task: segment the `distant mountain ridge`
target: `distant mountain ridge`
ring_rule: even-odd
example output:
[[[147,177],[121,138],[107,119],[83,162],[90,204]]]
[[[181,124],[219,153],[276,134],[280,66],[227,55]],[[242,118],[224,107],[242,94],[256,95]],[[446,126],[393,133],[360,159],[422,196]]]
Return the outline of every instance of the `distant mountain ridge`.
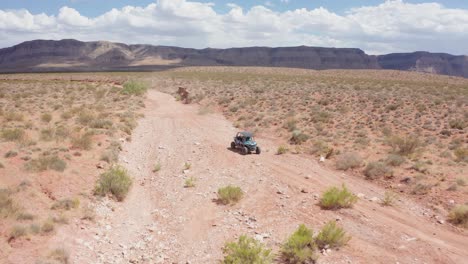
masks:
[[[56,71],[108,71],[155,70],[181,66],[248,66],[287,67],[322,70],[327,69],[388,69],[423,72],[456,76],[468,77],[468,57],[439,53],[420,52],[408,53],[399,53],[377,56],[368,55],[360,49],[348,48],[333,48],[311,47],[304,46],[271,48],[267,47],[255,47],[220,49],[197,49],[163,46],[141,45],[130,45],[102,41],[92,42],[82,42],[77,40],[68,39],[59,41],[49,40],[37,40],[29,41],[7,48],[0,49],[0,72],[33,72]]]

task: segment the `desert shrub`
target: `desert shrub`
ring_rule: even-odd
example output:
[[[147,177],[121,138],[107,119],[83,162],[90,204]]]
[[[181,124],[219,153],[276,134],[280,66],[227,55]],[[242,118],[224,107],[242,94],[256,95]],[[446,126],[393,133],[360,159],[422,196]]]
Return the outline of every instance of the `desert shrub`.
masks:
[[[51,122],[52,118],[52,115],[49,113],[45,113],[41,115],[40,118],[42,122],[47,123]]]
[[[345,171],[349,169],[353,169],[361,166],[363,162],[362,158],[356,153],[344,153],[338,156],[337,155],[336,164],[336,168],[339,170],[343,170]]]
[[[77,119],[78,123],[82,125],[87,125],[91,123],[95,118],[95,117],[94,113],[88,110],[83,110],[79,112]]]
[[[108,129],[112,128],[113,124],[112,120],[106,119],[96,119],[92,121],[91,121],[89,126],[92,128],[99,129]]]
[[[119,155],[121,148],[121,146],[119,142],[113,141],[110,145],[101,155],[101,160],[111,164],[114,163],[118,162]]]
[[[218,201],[223,204],[227,205],[228,204],[232,204],[238,202],[243,196],[243,192],[240,187],[232,186],[233,185],[228,185],[228,186],[218,189]]]
[[[69,129],[63,126],[58,126],[55,130],[55,139],[58,141],[62,141],[69,137],[70,132]]]
[[[372,179],[370,180],[376,179],[382,177],[386,178],[390,178],[394,175],[392,169],[385,165],[384,163],[380,162],[370,162],[370,164],[369,162],[364,170],[364,175],[365,175],[367,179]]]
[[[33,214],[25,212],[21,212],[17,215],[16,219],[21,221],[22,220],[32,220],[36,217]]]
[[[384,196],[382,200],[382,205],[385,206],[391,206],[393,205],[396,198],[396,194],[392,192],[388,191],[384,193]]]
[[[293,118],[289,118],[285,123],[283,127],[287,129],[288,131],[292,132],[296,130],[297,130],[297,120]]]
[[[9,241],[19,238],[28,234],[28,229],[26,227],[22,226],[14,226],[10,232],[9,237]]]
[[[298,130],[294,130],[290,139],[290,143],[292,144],[299,145],[305,142],[309,139],[309,136],[306,134],[305,134]]]
[[[145,94],[148,88],[146,84],[132,80],[127,82],[123,85],[122,93],[128,95],[135,95],[139,96]]]
[[[454,207],[450,212],[448,216],[448,220],[453,224],[461,226],[465,228],[468,228],[468,205],[461,205]]]
[[[464,120],[460,119],[453,119],[449,121],[449,124],[450,128],[454,129],[463,130],[467,125],[467,124]]]
[[[92,142],[93,144],[92,137],[92,133],[83,133],[85,134],[78,135],[72,138],[71,143],[72,141],[72,145],[74,148],[78,148],[84,150],[90,150],[92,147]]]
[[[0,189],[0,218],[4,218],[9,217],[15,215],[18,211],[19,210],[17,206],[11,197],[12,192],[8,189]]]
[[[45,128],[40,131],[40,140],[46,141],[50,141],[53,140],[55,134],[55,130],[52,128]]]
[[[330,154],[333,150],[327,143],[321,140],[315,140],[310,151],[310,153],[314,155],[318,155],[331,156],[331,154]]]
[[[456,148],[454,152],[456,159],[456,161],[461,162],[468,162],[468,148]]]
[[[12,141],[17,142],[22,140],[25,136],[25,132],[23,129],[17,128],[13,128],[15,129],[6,129],[2,130],[1,134],[2,138],[6,141]]]
[[[263,245],[259,242],[252,238],[251,238],[244,235],[239,238],[237,242],[233,242],[227,243],[223,249],[225,256],[222,262],[224,264],[239,264],[243,263],[256,264],[267,264],[272,263],[272,257],[270,249],[265,249]]]
[[[418,195],[423,195],[427,194],[431,190],[432,186],[433,185],[421,183],[417,183],[413,188],[411,191],[411,194]]]
[[[16,157],[18,154],[18,152],[11,150],[9,151],[7,153],[6,152],[4,156],[5,158],[9,158]]]
[[[63,172],[66,168],[67,165],[65,161],[61,159],[57,156],[53,155],[54,156],[42,156],[36,159],[33,159],[29,161],[25,164],[25,168],[30,171],[35,172],[40,172],[45,171],[51,169],[56,171]]]
[[[153,170],[151,171],[155,172],[159,172],[161,170],[161,166],[162,166],[160,162],[157,162],[154,166]]]
[[[352,193],[348,190],[344,184],[341,189],[336,187],[332,187],[326,190],[323,194],[320,200],[320,208],[325,209],[333,210],[343,208],[350,208],[358,200],[357,196]]]
[[[393,149],[393,151],[401,155],[407,156],[414,153],[421,145],[421,143],[417,136],[407,136],[403,137],[397,136],[392,136],[387,140],[389,144]]]
[[[315,242],[320,249],[328,248],[339,248],[347,244],[351,238],[351,237],[347,235],[345,231],[340,227],[336,225],[336,221],[330,221],[325,225],[315,238]]]
[[[48,257],[56,262],[61,264],[65,264],[69,263],[69,254],[65,249],[61,248],[57,249],[56,249],[51,252],[50,253]]]
[[[467,180],[464,178],[460,178],[462,177],[456,179],[456,184],[460,186],[466,186],[467,184]]]
[[[51,209],[54,210],[69,210],[78,208],[78,207],[80,203],[79,199],[75,198],[74,199],[66,198],[67,199],[62,199],[57,201],[52,205]]]
[[[24,117],[22,113],[15,112],[11,111],[6,111],[8,112],[4,112],[3,116],[7,122],[13,121],[17,121],[18,122],[23,121]]]
[[[122,201],[128,193],[132,184],[132,179],[128,174],[127,170],[120,166],[114,166],[104,173],[100,175],[100,177],[97,182],[94,191],[94,195],[104,196],[110,194],[114,196],[118,201]]]
[[[44,233],[50,233],[54,231],[55,230],[55,226],[54,222],[52,218],[48,218],[42,225],[41,228],[41,232]]]
[[[387,165],[395,167],[399,166],[405,162],[405,158],[403,156],[396,154],[390,154],[385,161]]]
[[[190,188],[195,187],[195,183],[196,179],[194,177],[190,177],[186,179],[185,182],[184,187],[186,188]]]
[[[284,146],[279,146],[277,150],[277,155],[281,155],[287,153],[288,149]]]
[[[188,162],[185,162],[184,165],[184,170],[189,170],[191,168],[192,164]]]
[[[313,231],[309,229],[304,225],[302,224],[288,239],[282,247],[281,250],[281,257],[286,261],[284,262],[294,264],[311,263],[315,263],[318,258],[316,254],[316,245],[313,238]]]

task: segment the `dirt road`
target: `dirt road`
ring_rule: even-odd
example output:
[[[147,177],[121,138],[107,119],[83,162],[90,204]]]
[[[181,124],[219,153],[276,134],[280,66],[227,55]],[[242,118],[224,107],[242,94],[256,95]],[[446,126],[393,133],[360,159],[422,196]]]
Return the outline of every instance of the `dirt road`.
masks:
[[[217,263],[222,257],[222,245],[242,234],[249,234],[275,249],[303,222],[317,231],[329,220],[337,220],[353,237],[348,246],[341,250],[321,254],[320,263],[465,263],[468,259],[468,236],[445,224],[438,224],[431,212],[406,199],[401,198],[394,207],[382,207],[376,200],[382,197],[385,191],[370,182],[326,169],[308,156],[288,154],[279,156],[274,154],[277,147],[273,142],[260,138],[256,139],[264,150],[262,154],[243,156],[227,148],[236,130],[225,118],[218,114],[199,114],[197,106],[181,104],[168,95],[151,90],[147,97],[145,115],[134,132],[132,141],[124,144],[121,161],[135,179],[133,187],[126,200],[122,203],[106,200],[96,203],[97,223],[79,222],[71,226],[69,232],[57,236],[56,243],[70,249],[72,263]],[[361,198],[354,208],[337,211],[323,211],[317,205],[319,196],[328,186],[340,186],[343,182],[354,192],[360,194]],[[214,203],[217,189],[229,184],[239,185],[246,194],[243,200],[235,206],[224,206]],[[186,177],[196,177],[196,186],[192,188],[183,188]],[[156,173],[152,171],[158,161],[162,169]],[[184,166],[187,161],[192,167],[184,172]]]

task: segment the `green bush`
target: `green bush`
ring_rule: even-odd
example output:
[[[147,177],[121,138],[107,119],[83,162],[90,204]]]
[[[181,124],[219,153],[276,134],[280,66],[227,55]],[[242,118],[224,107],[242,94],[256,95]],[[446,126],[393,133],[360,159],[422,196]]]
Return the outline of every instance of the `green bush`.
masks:
[[[346,208],[350,208],[358,200],[357,196],[352,193],[348,190],[343,183],[342,189],[335,187],[330,188],[324,192],[320,201],[320,207],[324,209],[334,210],[335,209]]]
[[[14,128],[16,129],[6,129],[2,130],[1,134],[2,138],[6,141],[21,141],[25,136],[25,132],[24,130],[19,128]]]
[[[223,204],[225,205],[229,204],[233,204],[239,201],[243,196],[243,192],[240,187],[232,186],[231,185],[218,189],[218,201]]]
[[[450,212],[448,216],[448,220],[453,224],[461,226],[465,228],[468,228],[468,205],[461,205],[454,207]]]
[[[97,182],[94,191],[94,195],[104,196],[108,194],[112,194],[118,201],[122,201],[128,193],[132,184],[132,180],[128,174],[127,170],[122,167],[118,166],[114,166],[106,172],[100,175],[100,177]]]
[[[385,206],[391,206],[393,205],[396,198],[397,197],[395,193],[388,191],[384,193],[384,196],[382,200],[382,205]]]
[[[122,93],[128,95],[135,95],[139,96],[145,94],[148,88],[146,84],[132,80],[125,83],[123,87]]]
[[[51,169],[59,172],[63,172],[66,169],[67,165],[65,161],[61,159],[57,156],[42,156],[38,158],[30,160],[30,161],[25,164],[25,168],[30,171],[35,172],[40,172],[45,171]]]
[[[225,264],[267,264],[272,263],[272,257],[270,249],[265,249],[263,245],[259,242],[244,235],[239,238],[238,242],[232,242],[226,244],[223,250],[226,255],[222,263]]]
[[[99,129],[108,129],[112,128],[113,124],[112,120],[106,119],[96,119],[92,121],[91,121],[89,126],[92,128]]]
[[[336,164],[336,168],[339,170],[343,170],[345,171],[349,169],[353,169],[361,166],[363,162],[362,158],[356,153],[344,153],[338,156],[337,155]]]
[[[325,225],[316,237],[315,241],[319,249],[330,248],[339,248],[347,244],[351,238],[350,236],[346,235],[346,232],[341,227],[337,226],[335,221],[330,221]]]
[[[318,258],[316,254],[316,245],[313,238],[313,231],[309,229],[304,225],[302,224],[288,239],[281,249],[281,255],[286,263],[296,264],[309,263],[315,263]]]
[[[160,162],[159,162],[155,164],[153,170],[151,170],[155,173],[160,171],[162,167],[162,166]]]
[[[386,178],[390,178],[394,175],[392,169],[385,165],[384,163],[380,162],[370,162],[366,167],[364,170],[364,175],[365,175],[367,179],[372,179],[370,180],[376,179],[382,177]]]

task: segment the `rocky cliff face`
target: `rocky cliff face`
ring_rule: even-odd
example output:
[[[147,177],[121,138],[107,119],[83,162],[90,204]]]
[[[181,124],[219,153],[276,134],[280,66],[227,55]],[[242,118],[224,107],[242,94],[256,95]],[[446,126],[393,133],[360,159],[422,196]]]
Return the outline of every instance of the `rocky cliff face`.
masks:
[[[441,53],[417,52],[413,53],[398,53],[378,56],[379,65],[384,69],[390,69],[423,72],[448,75],[457,76],[468,77],[468,56],[457,56]]]
[[[407,54],[392,54],[380,56],[369,56],[359,49],[306,47],[308,46],[274,48],[262,47],[256,47],[221,49],[193,49],[163,46],[139,45],[129,45],[107,42],[84,42],[73,40],[50,41],[46,40],[35,40],[22,43],[12,47],[0,49],[0,72],[70,71],[143,70],[152,70],[163,68],[181,66],[254,66],[287,67],[314,69],[386,69],[409,70],[468,77],[468,58],[464,56],[454,56],[447,54],[435,54],[424,52],[419,52]]]

